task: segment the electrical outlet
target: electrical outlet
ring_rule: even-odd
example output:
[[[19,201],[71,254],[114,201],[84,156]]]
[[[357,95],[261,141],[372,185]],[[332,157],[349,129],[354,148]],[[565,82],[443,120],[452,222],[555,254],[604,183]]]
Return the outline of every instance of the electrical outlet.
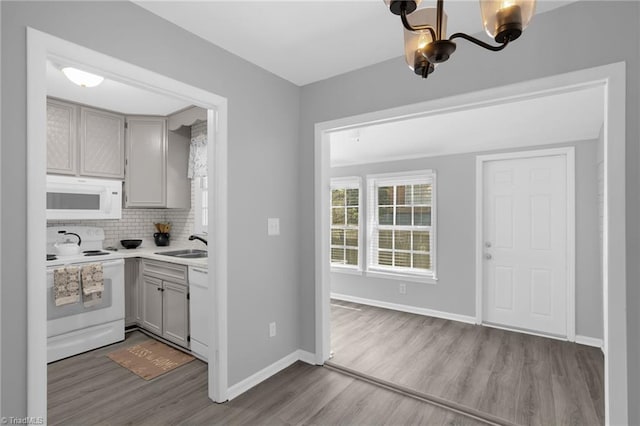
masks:
[[[276,236],[280,234],[280,229],[279,218],[268,218],[268,235],[271,236]]]
[[[275,322],[271,322],[269,325],[269,337],[275,337],[277,332],[276,329],[276,324]]]
[[[399,286],[399,293],[402,294],[406,294],[406,284],[404,283],[400,283]]]

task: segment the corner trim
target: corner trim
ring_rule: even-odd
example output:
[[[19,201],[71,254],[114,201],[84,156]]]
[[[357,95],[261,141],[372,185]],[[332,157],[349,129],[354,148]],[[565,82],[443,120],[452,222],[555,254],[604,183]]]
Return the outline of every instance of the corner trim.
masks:
[[[476,324],[476,320],[474,316],[470,316],[446,312],[412,306],[381,301],[331,292],[331,298],[356,303],[383,308],[420,315],[434,317],[472,324]]]
[[[268,366],[227,389],[228,400],[232,400],[266,380],[298,361],[301,361],[312,365],[316,365],[316,354],[299,349],[280,359]]]

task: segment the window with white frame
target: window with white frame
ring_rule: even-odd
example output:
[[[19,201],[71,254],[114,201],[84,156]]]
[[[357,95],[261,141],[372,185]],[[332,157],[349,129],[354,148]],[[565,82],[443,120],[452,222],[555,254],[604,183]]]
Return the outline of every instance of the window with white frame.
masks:
[[[194,202],[194,234],[208,234],[208,178],[204,176],[202,177],[197,177],[193,178]]]
[[[361,179],[356,177],[336,178],[331,180],[331,241],[330,246],[332,267],[360,270],[360,240],[361,236],[360,221]]]
[[[435,173],[430,170],[414,172],[387,174],[367,176],[368,194],[368,233],[369,237],[367,271],[398,275],[415,276],[435,279],[435,229]]]

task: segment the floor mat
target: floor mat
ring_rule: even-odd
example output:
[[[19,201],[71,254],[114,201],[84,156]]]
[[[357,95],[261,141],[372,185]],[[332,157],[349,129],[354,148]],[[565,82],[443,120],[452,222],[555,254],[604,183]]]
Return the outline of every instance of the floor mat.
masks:
[[[128,369],[145,380],[150,380],[168,372],[195,359],[194,357],[172,348],[155,340],[152,340],[147,342],[118,350],[107,355],[111,360]]]

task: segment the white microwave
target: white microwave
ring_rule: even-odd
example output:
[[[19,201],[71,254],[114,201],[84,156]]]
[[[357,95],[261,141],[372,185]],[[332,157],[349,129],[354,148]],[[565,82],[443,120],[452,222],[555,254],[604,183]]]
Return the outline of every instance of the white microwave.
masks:
[[[47,175],[46,204],[46,218],[53,220],[98,219],[122,219],[122,182],[115,180],[107,180],[79,177]]]

